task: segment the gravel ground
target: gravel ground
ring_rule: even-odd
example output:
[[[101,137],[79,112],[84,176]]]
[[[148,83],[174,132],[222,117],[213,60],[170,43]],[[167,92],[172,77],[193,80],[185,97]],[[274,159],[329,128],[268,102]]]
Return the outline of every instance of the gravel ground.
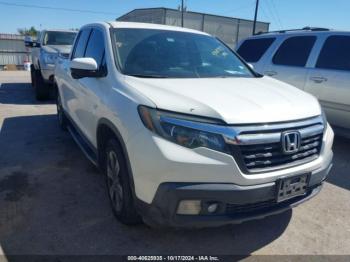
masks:
[[[350,254],[350,141],[336,136],[334,148],[335,156],[333,169],[320,194],[308,202],[286,213],[247,223],[217,228],[184,230],[164,229],[151,229],[144,225],[133,227],[124,226],[113,217],[106,192],[104,179],[85,157],[69,135],[59,129],[56,120],[56,109],[53,102],[41,103],[36,102],[29,81],[29,74],[25,72],[0,72],[0,251],[6,255],[31,254],[214,254],[234,254],[245,255],[252,254]]]

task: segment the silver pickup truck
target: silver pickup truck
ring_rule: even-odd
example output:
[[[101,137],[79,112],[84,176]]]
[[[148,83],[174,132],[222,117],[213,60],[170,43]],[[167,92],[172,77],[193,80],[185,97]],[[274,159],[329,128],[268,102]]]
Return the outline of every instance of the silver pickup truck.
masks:
[[[54,72],[56,61],[59,56],[68,57],[77,32],[68,30],[42,30],[38,36],[36,41],[26,41],[25,44],[28,47],[32,47],[31,83],[34,89],[37,100],[44,100],[50,97],[50,89],[52,85],[54,77]]]

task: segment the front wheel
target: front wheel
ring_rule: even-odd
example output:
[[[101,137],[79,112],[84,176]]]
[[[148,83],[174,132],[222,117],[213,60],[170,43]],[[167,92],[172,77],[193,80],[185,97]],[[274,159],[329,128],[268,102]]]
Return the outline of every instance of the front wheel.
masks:
[[[35,75],[35,70],[34,65],[31,65],[30,67],[31,71],[30,69],[31,83],[32,87],[35,88],[35,80],[36,82]]]
[[[56,102],[57,110],[57,115],[59,126],[60,126],[62,130],[67,130],[67,119],[63,109],[61,100],[58,90],[57,92]]]
[[[129,176],[124,157],[121,151],[120,147],[118,143],[114,138],[108,141],[105,153],[105,168],[108,192],[113,211],[118,220],[127,225],[134,225],[139,223],[142,221],[140,216],[137,213],[135,209],[133,197],[129,180]]]
[[[34,70],[33,75],[34,78],[33,85],[35,89],[35,91],[36,99],[39,101],[45,100],[49,98],[50,97],[49,86],[46,84],[45,83],[41,73],[40,70]]]

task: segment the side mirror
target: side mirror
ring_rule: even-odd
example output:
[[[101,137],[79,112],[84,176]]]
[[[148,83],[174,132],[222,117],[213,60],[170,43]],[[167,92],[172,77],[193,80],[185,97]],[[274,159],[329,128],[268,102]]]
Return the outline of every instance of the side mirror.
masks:
[[[70,62],[70,66],[71,74],[74,79],[78,79],[86,77],[99,77],[102,75],[101,74],[98,69],[98,66],[96,62],[93,58],[75,58]]]
[[[40,47],[40,43],[31,41],[25,41],[25,46],[28,47],[33,47],[31,48],[36,47]]]

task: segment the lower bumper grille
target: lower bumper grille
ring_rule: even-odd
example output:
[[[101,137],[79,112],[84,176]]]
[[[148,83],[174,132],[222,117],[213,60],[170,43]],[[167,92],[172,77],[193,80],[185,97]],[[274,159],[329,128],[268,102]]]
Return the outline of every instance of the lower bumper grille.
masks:
[[[289,206],[306,198],[311,195],[314,189],[320,186],[320,183],[309,188],[308,189],[305,195],[297,196],[288,200],[281,202],[277,203],[275,199],[253,203],[247,204],[226,204],[226,206],[225,211],[227,215],[236,216],[247,215],[251,215],[255,213],[258,213],[271,210],[285,207]]]
[[[229,204],[226,205],[226,214],[230,214],[228,215],[235,214],[243,214],[252,212],[256,212],[273,207],[277,203],[273,200],[269,200],[271,201],[257,202],[259,203],[241,205]]]

